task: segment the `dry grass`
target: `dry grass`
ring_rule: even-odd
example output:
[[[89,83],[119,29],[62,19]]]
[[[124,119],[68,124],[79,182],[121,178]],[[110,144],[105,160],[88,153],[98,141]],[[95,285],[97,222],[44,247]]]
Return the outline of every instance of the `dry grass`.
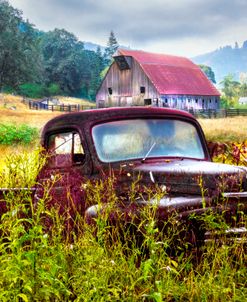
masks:
[[[92,102],[90,102],[84,99],[80,99],[71,97],[63,97],[57,96],[59,97],[54,97],[59,99],[60,103],[65,104],[78,104],[84,106],[96,107],[96,103]]]
[[[29,109],[27,105],[22,102],[23,98],[24,97],[7,94],[1,94],[0,92],[0,110],[5,109],[7,109],[13,111],[29,111]],[[88,100],[70,97],[58,96],[53,97],[59,100],[61,104],[69,105],[73,105],[78,104],[84,106],[92,107],[96,107],[96,103],[92,102],[89,102]]]
[[[21,124],[25,124],[29,125],[33,127],[36,127],[40,129],[43,127],[46,122],[52,118],[61,114],[61,112],[42,111],[28,110],[20,110],[16,111],[7,109],[0,109],[0,123],[8,123]]]
[[[22,102],[23,97],[17,96],[4,94],[0,94],[0,110],[3,109],[8,109],[12,111],[17,110],[25,111],[28,110],[27,106],[23,103]]]
[[[237,116],[239,117],[212,119],[199,119],[199,123],[200,123],[203,129],[205,134],[208,141],[231,142],[242,142],[247,140],[247,117],[241,116]]]

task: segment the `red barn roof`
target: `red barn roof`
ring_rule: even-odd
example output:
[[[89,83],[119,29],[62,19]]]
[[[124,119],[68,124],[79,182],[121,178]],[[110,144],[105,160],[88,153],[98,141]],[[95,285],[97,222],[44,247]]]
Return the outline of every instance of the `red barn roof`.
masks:
[[[161,54],[150,53],[142,51],[119,49],[118,51],[118,55],[129,56],[134,58],[140,65],[159,93],[165,95],[173,94],[178,95],[189,95],[220,96],[219,92],[198,66],[188,59],[183,57]]]

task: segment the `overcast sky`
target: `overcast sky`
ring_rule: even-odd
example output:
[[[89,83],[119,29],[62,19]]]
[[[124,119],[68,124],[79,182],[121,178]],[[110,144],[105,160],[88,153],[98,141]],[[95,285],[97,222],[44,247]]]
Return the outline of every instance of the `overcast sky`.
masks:
[[[105,46],[111,30],[114,32],[119,44],[136,49],[191,57],[211,51],[226,45],[234,45],[236,40],[242,46],[243,41],[247,40],[247,0],[121,0],[9,0],[10,5],[23,11],[23,19],[27,19],[39,29],[47,31],[57,28],[63,28],[72,33],[81,41],[88,41]]]

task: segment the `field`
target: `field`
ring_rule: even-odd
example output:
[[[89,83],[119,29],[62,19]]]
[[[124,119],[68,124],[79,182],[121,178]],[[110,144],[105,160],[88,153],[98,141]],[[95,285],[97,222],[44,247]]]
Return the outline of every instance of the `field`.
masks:
[[[72,230],[68,224],[68,215],[60,216],[55,208],[47,208],[49,194],[55,180],[51,179],[47,184],[43,198],[33,205],[31,195],[27,192],[11,193],[4,197],[7,203],[7,213],[1,217],[0,232],[0,301],[137,301],[153,302],[170,301],[203,301],[207,302],[230,301],[246,301],[247,293],[246,268],[247,261],[244,243],[227,242],[223,234],[218,240],[200,248],[190,246],[179,239],[187,228],[172,217],[166,222],[171,232],[161,234],[156,227],[154,217],[155,208],[146,209],[142,214],[143,220],[136,227],[141,233],[143,240],[140,244],[129,230],[110,227],[107,223],[107,213],[98,218],[94,226],[88,227],[78,212]],[[38,139],[29,144],[0,145],[0,187],[32,187],[35,183],[35,179],[44,161],[38,150]],[[230,146],[247,141],[247,118],[234,118],[211,120],[200,120],[208,140],[226,143]],[[0,108],[0,124],[9,123],[13,125],[25,124],[31,127],[38,127],[39,134],[46,121],[60,113],[29,111],[16,101],[16,110]],[[93,185],[89,183],[84,184],[88,203],[101,204],[105,194],[113,202],[117,200],[113,179],[104,179]],[[207,224],[219,231],[223,230],[226,226],[222,218],[209,213],[204,219]],[[134,183],[129,198],[136,190]],[[221,156],[214,160],[227,160]],[[228,156],[231,164],[234,158]],[[51,222],[48,229],[47,221]]]
[[[0,94],[0,123],[27,124],[31,126],[36,127],[40,130],[47,121],[52,118],[62,113],[59,112],[41,111],[29,110],[27,106],[22,103],[22,98],[18,96],[15,96]],[[234,118],[210,119],[198,119],[201,125],[208,141],[231,142],[241,142],[247,140],[247,117],[232,117]],[[83,104],[87,105],[86,101],[78,99],[67,97],[60,97],[60,102],[66,104]]]
[[[208,141],[229,142],[240,142],[247,141],[247,118],[246,116],[240,117],[242,116],[237,116],[239,117],[212,119],[199,119],[199,123],[200,123],[203,129],[205,134]]]

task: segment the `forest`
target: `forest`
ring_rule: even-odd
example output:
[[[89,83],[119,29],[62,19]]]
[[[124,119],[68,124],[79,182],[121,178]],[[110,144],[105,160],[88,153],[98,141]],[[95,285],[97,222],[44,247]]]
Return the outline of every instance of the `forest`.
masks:
[[[66,95],[94,100],[97,89],[101,81],[102,72],[106,69],[110,62],[111,55],[117,50],[118,44],[113,32],[110,33],[109,40],[104,52],[98,47],[97,51],[91,51],[84,48],[83,42],[79,41],[75,35],[63,29],[55,29],[51,31],[45,32],[36,29],[34,25],[23,19],[22,12],[14,8],[6,0],[0,0],[0,92],[19,94],[32,98],[40,98],[44,96],[49,96],[61,94]]]

